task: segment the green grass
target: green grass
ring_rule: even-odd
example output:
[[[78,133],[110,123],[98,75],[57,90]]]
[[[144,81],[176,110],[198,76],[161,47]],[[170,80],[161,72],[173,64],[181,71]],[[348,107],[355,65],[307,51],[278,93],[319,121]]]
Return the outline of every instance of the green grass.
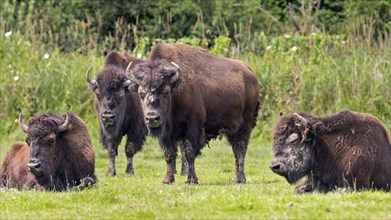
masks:
[[[349,192],[335,192],[327,194],[317,194],[297,195],[293,193],[294,186],[290,186],[284,179],[274,174],[269,170],[268,165],[270,158],[269,142],[265,143],[251,142],[247,156],[246,163],[247,184],[237,185],[231,182],[233,176],[234,164],[232,152],[226,141],[213,141],[209,148],[203,149],[203,153],[196,161],[196,168],[200,183],[199,185],[188,185],[184,183],[186,177],[176,175],[176,182],[171,185],[164,185],[160,183],[164,176],[165,170],[165,163],[160,149],[156,140],[148,139],[143,151],[136,156],[134,161],[136,177],[125,176],[125,156],[121,146],[117,164],[117,177],[106,177],[107,157],[105,153],[96,141],[97,137],[93,137],[96,151],[96,173],[100,181],[95,187],[79,192],[55,192],[0,190],[0,201],[1,219],[28,219],[34,218],[55,219],[78,219],[95,218],[103,219],[107,218],[114,219],[144,218],[167,219],[284,219],[288,218],[307,219],[391,219],[391,194],[379,191]],[[91,131],[96,130],[95,123],[89,123]]]

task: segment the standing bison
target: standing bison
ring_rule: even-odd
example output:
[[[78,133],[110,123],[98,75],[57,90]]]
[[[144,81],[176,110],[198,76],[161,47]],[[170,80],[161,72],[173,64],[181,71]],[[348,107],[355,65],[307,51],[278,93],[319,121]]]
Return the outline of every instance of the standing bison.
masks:
[[[129,86],[131,82],[127,77],[125,73],[126,68],[130,62],[139,63],[144,61],[135,58],[125,53],[123,54],[113,51],[106,56],[103,70],[96,76],[96,80],[91,80],[89,76],[89,69],[87,72],[87,80],[96,97],[95,102],[95,108],[100,127],[99,128],[100,140],[104,147],[108,151],[109,159],[109,167],[106,175],[112,176],[116,175],[115,158],[118,154],[118,148],[123,136],[127,135],[127,139],[125,149],[127,160],[126,174],[130,175],[134,175],[133,162],[134,155],[141,150],[147,133],[147,128],[144,121],[143,113],[140,99],[137,92],[133,92]]]
[[[22,115],[19,116],[19,124],[21,129],[27,133],[26,144],[19,143],[11,145],[5,155],[0,171],[0,187],[6,187],[23,189],[34,188],[34,187],[54,190],[59,191],[76,186],[83,187],[90,185],[95,184],[97,180],[94,174],[94,165],[95,159],[90,137],[85,124],[81,119],[72,113],[68,113],[63,116],[50,113],[45,115],[36,116],[29,121],[27,125],[22,123]]]
[[[317,118],[304,113],[281,116],[275,128],[273,138],[273,159],[270,166],[273,172],[285,177],[290,184],[294,183],[306,175],[306,180],[296,188],[296,193],[310,192],[314,191],[327,192],[339,187],[352,187],[358,189],[370,188],[390,190],[391,182],[391,146],[387,131],[380,121],[371,115],[344,110],[334,115],[323,118]]]
[[[244,173],[244,164],[247,147],[251,131],[255,125],[259,106],[259,88],[257,79],[249,66],[240,61],[214,56],[204,50],[182,44],[158,44],[152,50],[148,61],[135,66],[133,70],[128,71],[129,78],[138,85],[138,91],[143,103],[144,117],[150,133],[159,139],[160,146],[163,150],[167,166],[166,175],[162,183],[168,184],[174,182],[175,161],[177,154],[177,142],[189,141],[189,146],[186,150],[185,154],[189,167],[188,175],[186,183],[197,184],[198,180],[194,166],[195,157],[200,154],[200,150],[207,144],[210,139],[225,135],[230,143],[235,157],[235,183],[242,183],[246,181]]]

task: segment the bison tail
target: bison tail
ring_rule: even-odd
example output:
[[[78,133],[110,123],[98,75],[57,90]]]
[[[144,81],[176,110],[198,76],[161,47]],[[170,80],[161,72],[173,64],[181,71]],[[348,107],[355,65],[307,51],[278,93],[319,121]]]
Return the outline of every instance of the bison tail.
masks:
[[[254,114],[254,118],[253,129],[256,125],[258,114],[260,107],[260,101],[258,100],[255,110]]]

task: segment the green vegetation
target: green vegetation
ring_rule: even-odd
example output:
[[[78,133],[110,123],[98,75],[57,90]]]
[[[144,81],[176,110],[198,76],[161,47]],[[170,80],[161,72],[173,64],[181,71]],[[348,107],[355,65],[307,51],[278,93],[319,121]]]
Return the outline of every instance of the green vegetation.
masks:
[[[25,135],[18,127],[16,120],[21,111],[26,120],[32,116],[50,111],[60,113],[70,110],[82,117],[88,125],[96,153],[96,171],[99,181],[97,186],[81,192],[65,192],[61,193],[33,191],[0,190],[0,219],[48,218],[88,218],[237,219],[259,218],[278,219],[289,218],[312,219],[391,219],[391,195],[382,191],[347,192],[339,191],[327,194],[294,195],[292,187],[282,178],[272,173],[268,167],[271,156],[271,133],[276,119],[281,112],[305,111],[319,116],[331,114],[345,108],[375,114],[389,130],[391,126],[391,75],[390,4],[386,1],[380,1],[367,7],[365,1],[335,1],[320,11],[318,21],[302,19],[301,27],[306,27],[305,23],[325,28],[311,29],[300,35],[293,34],[295,29],[290,22],[287,8],[279,5],[285,1],[252,1],[240,6],[243,10],[235,10],[240,2],[235,0],[221,6],[220,1],[175,1],[155,3],[148,7],[133,2],[124,4],[123,11],[129,11],[128,17],[102,1],[96,4],[85,1],[5,1],[0,10],[0,154],[3,155],[9,145],[17,141],[24,141]],[[93,73],[97,73],[102,67],[105,52],[113,48],[146,58],[151,46],[161,41],[168,42],[180,42],[206,48],[212,53],[242,60],[249,64],[259,78],[261,107],[257,125],[253,132],[246,161],[247,184],[233,185],[234,160],[232,152],[226,141],[213,141],[196,161],[196,167],[200,183],[197,187],[184,184],[186,178],[177,175],[175,184],[169,186],[160,184],[165,172],[165,161],[156,140],[149,138],[142,152],[135,156],[135,177],[125,177],[125,155],[122,143],[119,151],[117,176],[113,178],[104,176],[107,168],[107,155],[98,140],[98,129],[93,102],[94,97],[86,82],[85,73],[90,66]],[[177,14],[186,14],[187,20],[174,19],[170,22],[165,20],[169,11],[175,19]],[[255,12],[260,9],[251,4],[262,6],[263,13]],[[337,13],[335,6],[345,6]],[[165,18],[158,24],[158,17]],[[334,25],[326,24],[332,20]]]

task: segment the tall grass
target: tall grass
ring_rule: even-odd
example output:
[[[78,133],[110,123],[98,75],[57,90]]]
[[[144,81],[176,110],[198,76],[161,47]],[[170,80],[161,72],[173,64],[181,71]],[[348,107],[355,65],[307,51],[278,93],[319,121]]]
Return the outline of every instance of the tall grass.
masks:
[[[258,49],[253,52],[239,49],[231,43],[229,38],[222,36],[215,39],[214,46],[210,51],[215,54],[240,59],[250,64],[259,79],[261,107],[258,126],[272,127],[273,120],[280,112],[303,111],[318,115],[325,115],[347,108],[356,111],[368,112],[378,117],[390,128],[391,122],[391,59],[390,44],[388,40],[368,48],[342,35],[331,35],[315,33],[308,36],[285,35],[270,38],[260,33]],[[6,38],[4,34],[0,37],[1,77],[0,114],[2,122],[1,134],[6,134],[14,131],[16,125],[14,121],[20,111],[28,117],[35,114],[49,111],[60,112],[72,110],[83,117],[93,117],[94,112],[92,107],[93,97],[87,86],[85,78],[85,72],[91,65],[93,72],[97,72],[102,67],[103,57],[100,52],[95,51],[62,53],[59,49],[47,49],[40,43],[17,33],[13,33]],[[132,53],[146,58],[149,47],[156,42],[143,38],[139,38],[139,45]],[[195,38],[183,38],[176,41],[198,45],[202,45],[202,41]],[[266,129],[265,136],[271,129]],[[258,127],[261,132],[265,130]],[[155,39],[159,42],[164,40]]]

